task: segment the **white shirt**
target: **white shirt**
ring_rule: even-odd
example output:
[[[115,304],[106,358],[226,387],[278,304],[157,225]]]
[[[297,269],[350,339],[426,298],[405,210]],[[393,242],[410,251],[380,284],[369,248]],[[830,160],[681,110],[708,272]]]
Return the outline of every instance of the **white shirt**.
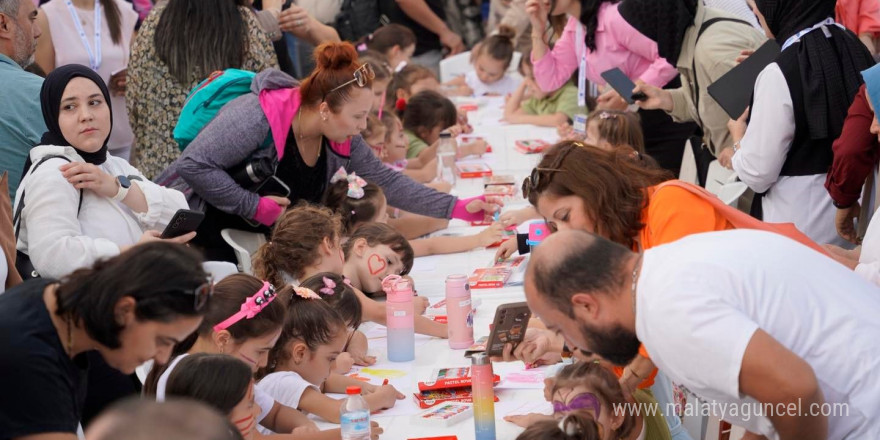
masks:
[[[161,402],[165,401],[165,392],[168,379],[172,371],[181,360],[189,354],[185,353],[174,358],[169,364],[165,371],[162,373],[157,381],[156,392],[156,401]],[[256,404],[260,406],[261,412],[258,418],[258,421],[262,421],[268,414],[274,405],[275,401],[267,394],[262,392],[255,386],[254,393],[254,399]]]
[[[870,222],[867,229],[863,240],[859,260],[859,264],[855,267],[855,272],[867,280],[872,282],[877,285],[880,285],[880,216],[875,212],[874,216]],[[866,206],[861,209],[867,209]]]
[[[299,409],[299,403],[302,396],[307,389],[311,388],[319,392],[319,388],[302,378],[298,373],[289,371],[271,373],[258,382],[255,388],[255,392],[263,393],[285,406],[296,409],[307,415],[308,413]],[[273,433],[262,427],[258,427],[259,431],[265,435]]]
[[[880,319],[880,290],[829,258],[780,235],[757,230],[733,230],[721,232],[697,234],[645,251],[637,287],[636,333],[655,364],[674,382],[682,385],[708,403],[739,405],[735,416],[728,407],[722,419],[772,439],[779,438],[767,417],[756,415],[756,408],[741,406],[756,401],[740,394],[739,376],[743,356],[755,331],[761,329],[808,363],[815,373],[826,402],[847,404],[848,416],[828,417],[829,439],[855,439],[880,438],[880,374]]]
[[[470,71],[465,76],[466,85],[473,90],[473,96],[478,97],[490,94],[501,96],[505,96],[514,93],[519,85],[519,81],[516,80],[507,73],[499,80],[490,84],[486,84],[479,79],[475,71]]]
[[[779,176],[793,141],[796,127],[793,106],[787,82],[778,65],[773,62],[761,72],[756,82],[750,122],[744,138],[740,142],[740,148],[732,157],[732,165],[740,180],[757,193],[767,192],[762,201],[763,221],[777,223],[794,223],[797,228],[819,244],[830,243],[847,248],[853,247],[837,234],[835,223],[836,208],[832,205],[832,200],[824,186],[827,173],[805,176]]]
[[[15,205],[17,209],[24,192],[25,198],[20,222],[21,226],[16,248],[27,254],[38,273],[44,277],[59,278],[79,268],[91,266],[96,260],[119,255],[121,247],[136,244],[144,231],[149,229],[162,230],[178,210],[189,208],[184,195],[176,190],[159,186],[148,179],[124,160],[109,154],[100,168],[112,176],[136,176],[143,180],[131,180],[132,185],[138,185],[145,197],[149,208],[143,213],[135,213],[125,205],[86,189],[82,193],[82,206],[79,210],[80,193],[61,174],[59,167],[70,162],[57,158],[49,159],[23,177],[16,194]],[[31,149],[30,156],[34,166],[45,156],[61,155],[75,162],[85,162],[72,147],[40,146]]]

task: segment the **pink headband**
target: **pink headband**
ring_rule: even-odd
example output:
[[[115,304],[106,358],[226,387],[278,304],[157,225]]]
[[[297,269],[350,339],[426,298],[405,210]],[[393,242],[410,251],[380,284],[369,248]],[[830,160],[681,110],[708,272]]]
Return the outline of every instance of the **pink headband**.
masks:
[[[240,311],[234,314],[225,320],[213,327],[214,332],[220,331],[228,328],[243,319],[252,319],[275,299],[276,293],[273,286],[268,282],[264,281],[260,290],[252,296],[246,299],[242,305]]]

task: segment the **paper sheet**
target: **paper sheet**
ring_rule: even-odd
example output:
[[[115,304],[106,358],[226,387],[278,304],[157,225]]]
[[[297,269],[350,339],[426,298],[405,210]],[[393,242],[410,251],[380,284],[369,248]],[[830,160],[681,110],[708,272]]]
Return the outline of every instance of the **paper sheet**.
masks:
[[[495,412],[497,418],[510,415],[524,415],[532,413],[537,413],[550,415],[553,414],[552,404],[542,399],[534,401],[514,400],[508,399],[505,401],[500,401],[496,403]]]
[[[531,369],[525,369],[523,362],[511,362],[507,363],[493,363],[493,371],[501,377],[501,382],[496,387],[496,389],[531,389],[544,390],[544,378],[547,377],[548,367],[544,366]]]

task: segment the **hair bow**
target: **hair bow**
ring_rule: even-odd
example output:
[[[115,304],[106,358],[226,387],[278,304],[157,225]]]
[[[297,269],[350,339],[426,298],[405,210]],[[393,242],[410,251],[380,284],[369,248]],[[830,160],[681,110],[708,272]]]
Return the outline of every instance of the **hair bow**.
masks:
[[[326,295],[331,295],[335,294],[336,283],[332,280],[326,277],[322,277],[324,286],[318,291]]]
[[[302,287],[294,287],[294,291],[296,295],[304,299],[321,299],[319,295],[312,290],[308,288]]]
[[[354,287],[351,281],[348,277],[344,277],[343,279],[343,283],[349,287],[353,289],[354,289]]]
[[[354,172],[347,174],[344,167],[340,167],[336,172],[331,179],[331,183],[335,183],[341,181],[348,181],[348,188],[347,197],[355,199],[360,199],[364,197],[364,191],[363,187],[367,185],[367,182],[363,179],[357,176]]]

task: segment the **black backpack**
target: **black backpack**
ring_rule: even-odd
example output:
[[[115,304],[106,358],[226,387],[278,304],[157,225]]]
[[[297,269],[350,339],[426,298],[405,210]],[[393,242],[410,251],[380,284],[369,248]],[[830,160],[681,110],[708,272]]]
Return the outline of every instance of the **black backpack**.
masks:
[[[346,41],[355,42],[379,28],[383,22],[383,18],[380,13],[379,4],[379,0],[344,0],[339,13],[336,17],[334,26],[342,40]]]

